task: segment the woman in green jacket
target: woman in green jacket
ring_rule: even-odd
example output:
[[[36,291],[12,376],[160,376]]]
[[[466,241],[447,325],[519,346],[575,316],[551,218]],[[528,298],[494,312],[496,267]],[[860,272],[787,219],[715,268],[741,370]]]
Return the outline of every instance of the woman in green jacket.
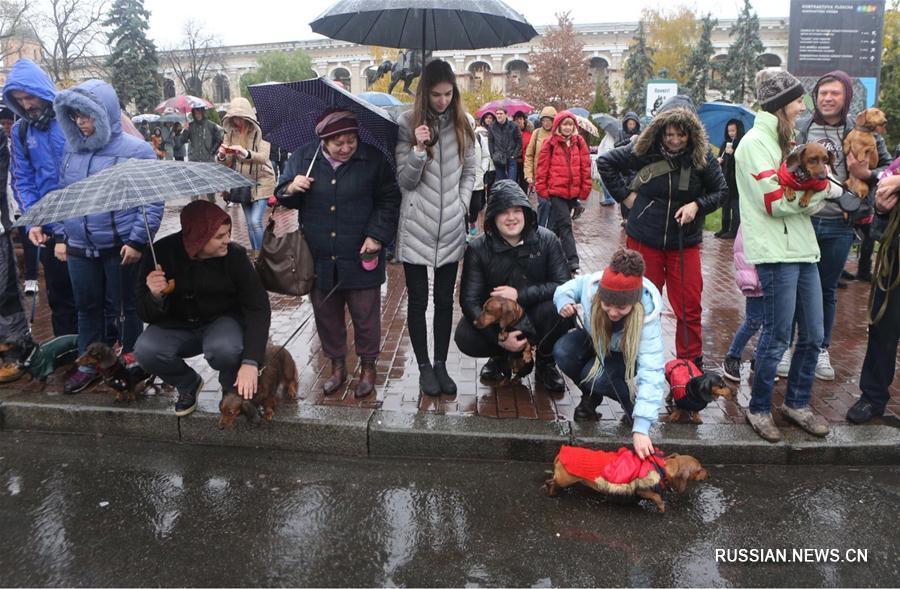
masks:
[[[756,266],[763,290],[764,313],[762,330],[757,347],[754,377],[747,419],[755,431],[767,441],[778,442],[781,435],[772,418],[771,401],[777,365],[790,341],[792,321],[796,312],[799,328],[799,338],[792,362],[782,412],[785,417],[816,436],[825,436],[830,432],[827,423],[809,409],[815,367],[823,335],[822,295],[817,266],[820,253],[809,215],[817,209],[816,204],[825,198],[828,189],[814,194],[808,207],[799,207],[799,197],[788,202],[778,179],[778,170],[793,145],[794,121],[805,110],[802,84],[788,72],[764,70],[756,75],[757,95],[760,106],[753,128],[745,135],[735,153],[736,175],[744,237],[744,249],[747,260]]]

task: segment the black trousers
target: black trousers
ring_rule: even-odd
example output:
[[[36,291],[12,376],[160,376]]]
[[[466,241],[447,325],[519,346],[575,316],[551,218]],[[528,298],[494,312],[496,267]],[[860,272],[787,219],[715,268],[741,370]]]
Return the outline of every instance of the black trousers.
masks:
[[[739,200],[736,194],[722,204],[722,225],[721,230],[726,233],[730,234],[734,234],[737,232],[740,222]]]
[[[410,338],[418,364],[430,363],[428,351],[426,313],[428,305],[429,286],[427,266],[404,263],[404,267],[407,290],[408,306],[407,319]],[[455,262],[434,269],[433,299],[434,305],[433,335],[434,347],[434,362],[442,362],[447,360],[452,327],[454,292],[459,263]]]
[[[890,293],[884,315],[878,323],[869,327],[867,349],[860,376],[859,386],[863,397],[877,407],[884,407],[890,399],[889,389],[895,376],[898,341],[900,337],[900,291],[896,290]],[[879,289],[875,292],[874,309],[879,309],[884,302],[885,292]]]
[[[526,308],[525,314],[537,332],[537,339],[534,343],[540,343],[537,353],[538,360],[552,361],[553,348],[555,344],[573,325],[573,320],[563,318],[558,314],[552,301],[545,301]],[[504,354],[505,350],[499,345],[493,335],[493,329],[477,329],[473,323],[464,317],[457,325],[455,333],[455,342],[460,351],[467,356],[478,358],[486,358]]]
[[[471,225],[476,225],[480,211],[484,208],[485,202],[485,189],[473,190],[470,202],[468,222]]]
[[[875,240],[871,238],[870,232],[871,228],[871,224],[866,224],[858,226],[858,233],[863,237],[859,247],[858,258],[858,265],[857,276],[867,276],[871,274],[872,258]]]
[[[572,228],[572,219],[571,214],[577,203],[575,199],[566,199],[553,196],[549,199],[551,208],[550,215],[549,226],[554,233],[559,237],[570,268],[579,266],[579,258],[577,252],[576,244]]]
[[[51,311],[51,321],[54,335],[58,336],[78,333],[77,322],[77,314],[74,301],[74,296],[66,262],[60,262],[54,255],[55,240],[49,239],[41,253],[41,261],[44,268],[44,272],[48,301]]]

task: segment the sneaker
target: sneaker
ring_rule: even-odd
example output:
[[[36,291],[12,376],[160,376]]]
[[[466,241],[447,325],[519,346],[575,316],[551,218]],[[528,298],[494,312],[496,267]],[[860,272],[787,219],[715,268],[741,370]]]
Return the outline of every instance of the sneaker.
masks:
[[[776,375],[782,377],[786,377],[789,375],[792,358],[792,349],[789,347],[784,353],[781,360],[778,364],[776,370]]]
[[[25,280],[24,285],[24,293],[27,295],[35,295],[39,290],[38,280]]]
[[[825,437],[830,433],[830,429],[826,421],[821,417],[813,413],[809,407],[805,407],[796,409],[783,404],[782,409],[782,414],[787,420],[792,422],[814,436]]]
[[[723,376],[731,381],[740,383],[741,378],[741,363],[739,358],[730,356],[726,356],[723,363]]]
[[[585,207],[579,203],[577,203],[572,212],[572,221],[577,220],[585,211]]]
[[[198,377],[197,382],[189,391],[183,392],[179,391],[177,400],[175,406],[175,413],[177,417],[183,417],[192,413],[197,408],[197,400],[198,394],[203,383],[202,379]]]
[[[96,373],[86,372],[77,369],[69,378],[64,385],[64,394],[76,394],[81,392],[91,385],[101,379],[100,375]]]
[[[830,356],[827,349],[823,348],[819,353],[815,370],[815,377],[821,380],[828,381],[832,381],[835,377],[835,373],[830,361]]]
[[[0,383],[7,383],[17,381],[24,373],[24,372],[17,362],[9,362],[0,367]]]
[[[771,412],[761,413],[753,413],[747,410],[746,417],[747,421],[758,435],[770,443],[778,443],[781,439],[781,434],[774,422]]]

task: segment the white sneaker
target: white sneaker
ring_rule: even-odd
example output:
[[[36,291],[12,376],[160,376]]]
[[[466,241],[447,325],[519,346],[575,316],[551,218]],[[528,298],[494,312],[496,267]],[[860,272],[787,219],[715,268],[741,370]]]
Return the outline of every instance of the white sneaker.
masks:
[[[830,356],[827,349],[823,348],[819,353],[815,370],[815,377],[821,380],[829,381],[834,380],[835,376],[834,370],[830,362]]]
[[[24,293],[27,295],[32,295],[36,294],[39,290],[38,280],[26,280],[24,283]]]
[[[777,376],[783,377],[787,377],[789,374],[792,358],[792,350],[789,346],[785,351],[781,360],[778,364],[776,370]]]

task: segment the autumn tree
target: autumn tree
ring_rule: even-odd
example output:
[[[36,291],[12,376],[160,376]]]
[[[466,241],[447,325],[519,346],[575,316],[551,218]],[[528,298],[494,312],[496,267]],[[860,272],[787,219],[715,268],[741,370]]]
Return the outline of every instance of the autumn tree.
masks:
[[[598,78],[595,89],[594,101],[589,109],[591,113],[602,113],[611,114],[615,116],[617,111],[617,105],[609,84],[608,76],[603,75]]]
[[[690,55],[681,73],[685,81],[685,93],[693,100],[694,104],[698,105],[706,101],[706,92],[711,83],[712,75],[712,66],[711,59],[714,53],[714,48],[711,41],[712,31],[718,22],[709,12],[701,22],[701,31],[700,38]]]
[[[671,11],[667,11],[654,8],[645,8],[642,12],[642,21],[646,23],[647,44],[654,51],[654,68],[658,70],[666,70],[681,84],[686,83],[687,79],[682,72],[692,52],[693,43],[697,36],[699,26],[696,15],[690,8],[680,6]]]
[[[493,89],[489,83],[483,82],[478,82],[471,90],[461,90],[462,99],[467,112],[475,116],[476,111],[485,104],[504,97],[502,93]]]
[[[900,141],[900,125],[894,122],[900,121],[900,0],[893,0],[890,9],[885,12],[885,25],[883,43],[882,68],[881,70],[879,106],[888,118],[889,123],[886,128],[886,139],[889,149],[893,149]]]
[[[310,55],[303,51],[295,51],[264,54],[257,59],[257,68],[241,76],[240,81],[241,95],[252,100],[248,90],[249,86],[265,82],[288,82],[304,80],[315,77],[317,73],[313,70]]]
[[[631,45],[628,49],[628,55],[624,67],[624,76],[626,83],[626,95],[623,107],[623,111],[631,111],[637,113],[643,113],[646,108],[646,84],[653,77],[654,67],[654,50],[648,46],[644,22],[640,21]]]
[[[731,101],[737,103],[742,103],[751,98],[755,88],[755,76],[760,67],[759,56],[764,50],[764,46],[760,38],[758,15],[752,11],[750,0],[744,0],[744,6],[736,21],[729,31],[729,35],[732,39],[725,62],[723,85],[723,90],[728,94]]]
[[[527,83],[521,86],[521,94],[523,99],[538,108],[550,105],[560,110],[570,107],[589,105],[591,98],[592,86],[590,82],[589,68],[583,53],[583,44],[578,40],[570,13],[557,13],[558,25],[554,28],[548,28],[542,36],[540,49],[531,53],[529,58],[530,70]]]

